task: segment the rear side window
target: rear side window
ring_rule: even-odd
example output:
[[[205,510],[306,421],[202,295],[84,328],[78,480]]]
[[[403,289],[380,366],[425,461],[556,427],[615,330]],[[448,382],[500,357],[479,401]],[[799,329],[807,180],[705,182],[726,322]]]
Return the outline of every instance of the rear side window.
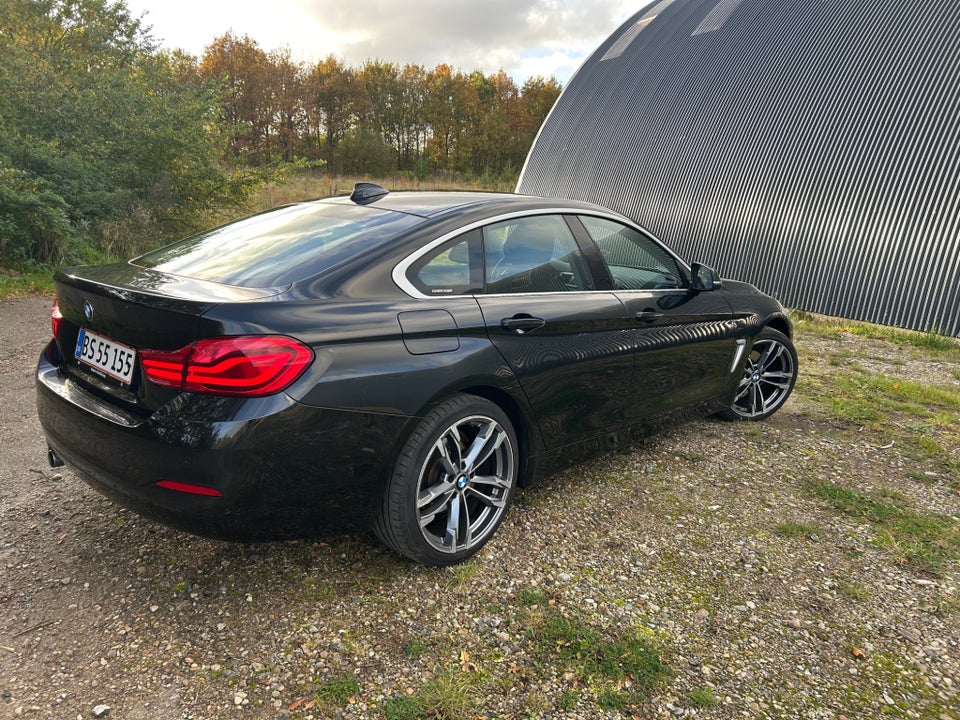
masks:
[[[481,231],[477,229],[449,241],[418,259],[407,271],[407,277],[420,292],[430,296],[441,296],[479,293],[483,283],[483,259],[481,247]]]
[[[169,274],[237,286],[258,288],[279,287],[320,274],[346,260],[385,244],[423,220],[415,216],[367,207],[328,203],[306,203],[273,210],[202,233],[134,259],[134,264]]]

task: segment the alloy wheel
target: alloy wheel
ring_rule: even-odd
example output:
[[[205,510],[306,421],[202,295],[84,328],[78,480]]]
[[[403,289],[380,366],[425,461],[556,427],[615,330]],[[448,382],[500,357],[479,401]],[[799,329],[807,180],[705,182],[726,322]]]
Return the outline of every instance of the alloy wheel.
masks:
[[[494,419],[483,415],[472,415],[454,421],[441,433],[431,448],[420,471],[417,492],[417,516],[421,534],[430,546],[443,553],[460,553],[482,544],[497,526],[506,509],[515,480],[515,454],[510,436],[504,427]]]
[[[755,342],[747,359],[743,377],[739,383],[732,407],[735,414],[743,419],[758,419],[772,414],[785,402],[791,391],[796,378],[797,368],[794,354],[788,345],[776,338],[759,337]]]

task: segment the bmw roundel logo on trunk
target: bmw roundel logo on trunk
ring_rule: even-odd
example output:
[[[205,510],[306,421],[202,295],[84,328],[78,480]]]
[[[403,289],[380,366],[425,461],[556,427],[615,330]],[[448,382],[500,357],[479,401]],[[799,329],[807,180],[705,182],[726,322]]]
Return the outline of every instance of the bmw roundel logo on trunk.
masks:
[[[88,299],[84,299],[82,305],[84,315],[87,321],[90,322],[92,321],[94,314],[94,308]]]

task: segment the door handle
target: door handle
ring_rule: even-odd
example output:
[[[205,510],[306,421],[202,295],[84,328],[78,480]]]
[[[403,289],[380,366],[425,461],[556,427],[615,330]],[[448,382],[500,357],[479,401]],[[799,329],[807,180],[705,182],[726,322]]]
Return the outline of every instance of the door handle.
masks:
[[[636,313],[635,319],[642,322],[652,322],[663,317],[664,313],[653,310],[644,310]]]
[[[545,320],[541,318],[531,316],[527,314],[517,314],[510,318],[505,318],[501,320],[501,326],[506,329],[517,334],[525,334],[533,331],[545,325]]]

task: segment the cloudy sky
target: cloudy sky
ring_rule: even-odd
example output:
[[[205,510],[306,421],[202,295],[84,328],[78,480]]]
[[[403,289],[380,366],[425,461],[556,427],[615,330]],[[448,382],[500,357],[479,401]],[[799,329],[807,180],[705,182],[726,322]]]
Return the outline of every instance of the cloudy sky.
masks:
[[[488,73],[502,68],[519,83],[534,75],[553,76],[565,83],[590,52],[650,0],[404,0],[269,0],[255,3],[232,0],[126,0],[132,15],[141,17],[163,47],[180,48],[199,56],[212,40],[230,30],[238,36],[249,35],[266,51],[288,47],[296,60],[308,62],[333,54],[355,67],[374,57],[400,64],[415,63],[429,67],[444,62],[467,72],[478,68]]]

